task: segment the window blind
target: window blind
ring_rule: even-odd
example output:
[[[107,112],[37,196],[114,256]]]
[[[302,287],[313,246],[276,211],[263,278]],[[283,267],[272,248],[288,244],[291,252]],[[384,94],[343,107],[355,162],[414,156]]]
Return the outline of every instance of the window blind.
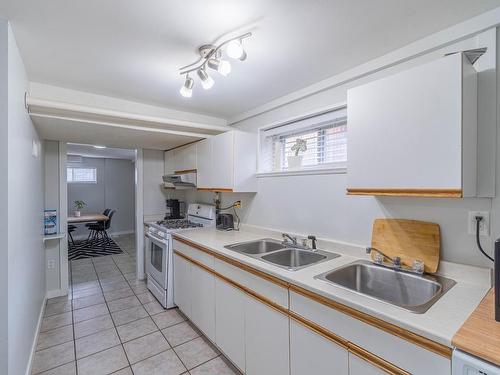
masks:
[[[67,183],[97,183],[96,168],[74,167],[67,167]]]
[[[260,172],[276,172],[289,170],[288,157],[296,154],[292,149],[298,138],[306,141],[307,151],[298,153],[302,156],[301,169],[324,168],[337,166],[344,167],[347,160],[347,124],[346,109],[342,108],[337,110],[305,119],[264,130],[261,135]]]

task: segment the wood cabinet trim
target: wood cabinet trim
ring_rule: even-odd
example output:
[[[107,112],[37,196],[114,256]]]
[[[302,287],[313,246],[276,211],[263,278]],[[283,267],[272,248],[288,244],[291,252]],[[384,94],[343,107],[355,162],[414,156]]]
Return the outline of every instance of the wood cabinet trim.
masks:
[[[326,306],[334,309],[372,326],[412,343],[425,349],[449,359],[451,359],[452,349],[444,345],[435,342],[429,339],[387,322],[352,308],[310,291],[291,284],[289,290],[301,295]]]
[[[174,233],[173,238],[178,241],[192,247],[211,255],[225,262],[264,279],[317,302],[341,312],[363,322],[407,341],[446,358],[451,360],[452,349],[446,346],[385,321],[347,306],[311,291],[305,289],[296,285],[286,282],[278,278],[255,269],[236,260],[232,259],[185,239],[178,237]],[[282,311],[285,309],[279,305],[275,305]],[[175,250],[173,251],[182,256],[187,257],[184,255]],[[249,291],[251,289],[241,286]],[[219,275],[227,280],[224,275]],[[263,297],[268,302],[274,303]]]
[[[229,284],[268,306],[281,313],[288,316],[288,309],[285,308],[267,298],[244,286],[221,274],[205,265],[194,259],[186,255],[181,252],[174,249],[174,253],[189,262],[201,268],[210,273]]]
[[[285,288],[288,288],[289,285],[290,284],[278,278],[258,270],[254,268],[244,264],[238,261],[225,256],[204,247],[185,239],[179,237],[174,234],[173,238],[178,241],[194,248],[201,251],[211,255],[218,259],[237,267],[247,272],[257,276],[275,284]]]
[[[233,189],[227,188],[197,188],[198,191],[215,192],[233,192]]]
[[[362,359],[390,374],[399,375],[409,375],[410,373],[403,370],[389,362],[369,352],[313,322],[303,317],[296,313],[277,304],[265,297],[242,285],[225,276],[196,260],[174,249],[174,254],[182,258],[192,264],[202,269],[241,291],[256,300],[264,304],[278,312],[286,316],[305,327],[337,345],[347,350]]]
[[[178,170],[174,171],[174,174],[180,174],[193,173],[197,173],[197,169],[190,169],[186,170]]]
[[[464,195],[461,189],[412,189],[390,188],[347,188],[347,195],[359,195],[382,196],[395,196],[418,197],[430,197],[453,198],[460,198]]]
[[[348,351],[363,360],[371,364],[385,372],[389,374],[398,375],[411,375],[411,373],[406,371],[395,365],[362,348],[350,342],[348,344]]]

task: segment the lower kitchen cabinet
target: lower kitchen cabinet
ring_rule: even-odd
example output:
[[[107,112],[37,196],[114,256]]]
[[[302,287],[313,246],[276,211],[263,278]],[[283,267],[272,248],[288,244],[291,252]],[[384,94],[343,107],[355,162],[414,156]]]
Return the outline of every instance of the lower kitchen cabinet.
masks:
[[[215,341],[217,345],[225,354],[241,371],[245,372],[245,303],[246,297],[244,293],[238,289],[216,277],[215,283],[216,317],[216,330]]]
[[[349,354],[347,349],[331,341],[299,323],[291,319],[290,324],[290,375],[326,374],[345,375],[349,374]]]
[[[191,301],[191,264],[187,261],[174,253],[174,302],[187,317],[191,319],[192,318]]]
[[[215,341],[215,279],[214,275],[195,265],[191,265],[191,319],[196,325],[210,340]]]
[[[246,358],[246,375],[289,375],[289,320],[288,316],[251,297],[246,297],[245,308],[245,336]]]
[[[368,362],[349,352],[349,375],[377,375],[388,374],[382,370]]]

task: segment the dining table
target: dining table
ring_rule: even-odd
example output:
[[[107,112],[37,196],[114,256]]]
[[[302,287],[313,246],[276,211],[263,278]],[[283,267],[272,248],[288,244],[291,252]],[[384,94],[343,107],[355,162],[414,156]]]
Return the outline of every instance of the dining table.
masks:
[[[85,213],[87,214],[82,214],[79,216],[68,216],[67,219],[67,223],[70,224],[74,224],[92,222],[96,222],[105,221],[109,220],[109,217],[105,215],[98,213]]]

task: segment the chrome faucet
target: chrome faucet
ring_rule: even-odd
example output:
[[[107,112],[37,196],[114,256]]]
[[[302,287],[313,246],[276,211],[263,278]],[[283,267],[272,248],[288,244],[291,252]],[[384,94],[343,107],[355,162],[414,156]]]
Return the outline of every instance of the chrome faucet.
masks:
[[[424,262],[419,260],[414,260],[411,268],[402,265],[401,258],[397,256],[393,258],[387,255],[380,250],[372,247],[366,247],[366,253],[370,255],[373,250],[376,253],[373,262],[379,265],[386,266],[383,261],[383,258],[385,258],[391,262],[392,268],[414,273],[419,274],[424,274]]]
[[[287,238],[293,245],[297,245],[297,237],[292,237],[290,234],[286,233],[282,233],[283,243],[288,243]]]
[[[375,257],[374,262],[378,264],[382,264],[383,262],[383,258],[385,258],[390,261],[395,268],[401,268],[401,258],[399,257],[395,257],[393,258],[387,255],[380,250],[372,247],[368,247],[367,246],[366,251],[367,254],[371,254],[372,251],[376,252],[377,255]]]

